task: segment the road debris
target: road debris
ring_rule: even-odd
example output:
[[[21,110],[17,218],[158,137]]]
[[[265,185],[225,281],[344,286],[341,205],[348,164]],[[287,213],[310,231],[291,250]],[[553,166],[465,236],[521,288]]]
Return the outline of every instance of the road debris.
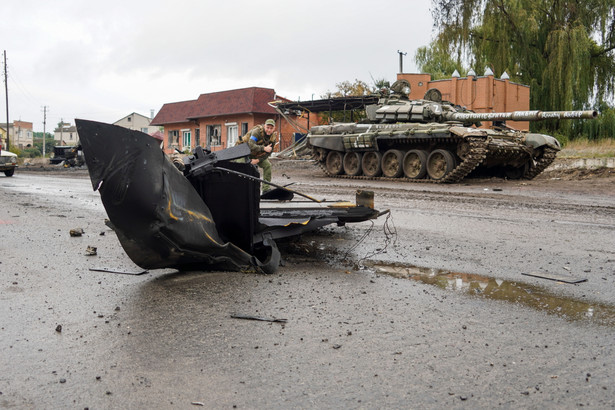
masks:
[[[287,319],[270,318],[257,316],[240,314],[231,314],[232,319],[233,318],[249,320],[264,321],[271,322],[275,322],[286,323]]]
[[[105,268],[97,267],[95,268],[89,268],[90,271],[96,271],[110,273],[122,274],[133,275],[140,275],[148,273],[148,270],[137,270],[139,271],[121,269],[111,268]]]
[[[576,278],[572,276],[566,275],[557,274],[553,274],[538,272],[534,272],[530,273],[522,273],[522,275],[530,276],[545,279],[557,281],[572,284],[585,282],[589,279],[586,278]]]
[[[79,237],[83,235],[84,234],[84,230],[81,228],[74,228],[69,231],[71,237]]]
[[[86,249],[86,253],[84,253],[88,256],[93,256],[97,255],[97,248],[92,246],[88,246]]]

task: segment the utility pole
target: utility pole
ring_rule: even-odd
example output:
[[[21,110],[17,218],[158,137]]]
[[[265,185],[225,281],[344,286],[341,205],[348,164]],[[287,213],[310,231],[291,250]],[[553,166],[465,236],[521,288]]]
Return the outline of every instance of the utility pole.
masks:
[[[10,148],[10,136],[9,113],[8,92],[7,69],[6,54],[6,50],[4,50],[4,76],[5,84],[6,106],[6,128],[7,133],[6,142],[7,147],[6,148],[7,152]]]
[[[404,52],[402,52],[398,50],[397,52],[399,53],[399,73],[403,73],[403,56],[404,56],[408,53]]]
[[[43,122],[43,148],[42,152],[43,154],[43,158],[45,158],[46,152],[46,117],[48,106],[43,106],[44,119]]]

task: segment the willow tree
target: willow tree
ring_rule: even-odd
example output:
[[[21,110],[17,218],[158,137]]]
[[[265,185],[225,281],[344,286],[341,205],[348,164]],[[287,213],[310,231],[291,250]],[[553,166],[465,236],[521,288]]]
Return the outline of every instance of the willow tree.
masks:
[[[488,65],[498,76],[506,71],[514,81],[531,85],[531,109],[560,110],[583,109],[613,100],[615,92],[615,0],[432,0],[432,12],[437,35],[430,47],[436,55],[447,54],[456,58],[456,62],[470,66],[480,75]]]

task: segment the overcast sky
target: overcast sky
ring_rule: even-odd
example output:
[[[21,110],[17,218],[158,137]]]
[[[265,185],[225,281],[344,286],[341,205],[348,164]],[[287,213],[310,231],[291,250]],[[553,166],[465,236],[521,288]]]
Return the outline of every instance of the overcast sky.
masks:
[[[286,1],[206,0],[135,0],[115,1],[58,0],[54,1],[2,0],[0,29],[0,52],[6,50],[8,71],[9,121],[18,120],[33,122],[35,132],[43,132],[43,105],[48,107],[46,131],[52,131],[61,119],[74,124],[74,117],[112,123],[133,112],[149,116],[151,108],[157,113],[164,103],[197,99],[200,94],[254,86],[272,88],[280,95],[292,100],[317,98],[329,91],[334,91],[337,82],[359,79],[372,84],[372,78],[394,81],[399,69],[399,50],[408,53],[404,58],[404,72],[415,72],[414,55],[418,47],[428,45],[432,37],[431,1],[414,0],[339,0]],[[7,122],[3,71],[0,121]]]

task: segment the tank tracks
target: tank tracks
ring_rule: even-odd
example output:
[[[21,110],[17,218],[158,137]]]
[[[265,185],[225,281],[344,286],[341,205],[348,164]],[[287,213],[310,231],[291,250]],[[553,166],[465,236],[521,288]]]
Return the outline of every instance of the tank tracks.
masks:
[[[368,180],[398,181],[425,183],[453,183],[461,181],[465,177],[484,161],[487,156],[489,140],[484,138],[472,137],[468,137],[463,140],[469,144],[469,149],[465,156],[464,160],[460,163],[442,179],[434,180],[429,178],[419,179],[412,179],[405,177],[394,178],[378,176],[379,177],[339,175],[336,175],[329,172],[323,162],[316,161],[326,175],[333,178]]]
[[[554,149],[549,147],[545,147],[543,152],[541,156],[535,161],[533,166],[523,175],[523,178],[530,180],[534,178],[545,170],[555,159],[558,151]]]

